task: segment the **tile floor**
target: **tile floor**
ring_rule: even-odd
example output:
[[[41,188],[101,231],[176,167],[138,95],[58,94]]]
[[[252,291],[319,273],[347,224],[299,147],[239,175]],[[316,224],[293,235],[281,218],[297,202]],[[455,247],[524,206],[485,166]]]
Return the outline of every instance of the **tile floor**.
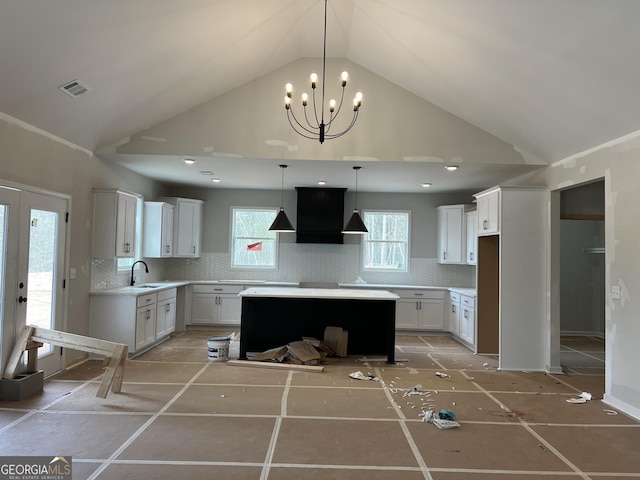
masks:
[[[384,480],[605,479],[640,478],[640,423],[601,402],[604,386],[602,366],[578,361],[579,356],[598,357],[595,341],[571,337],[563,341],[563,352],[568,353],[566,375],[496,371],[496,357],[476,356],[447,336],[397,336],[397,358],[402,361],[392,366],[377,358],[331,359],[323,374],[233,366],[207,360],[206,338],[215,332],[187,332],[174,335],[170,341],[127,363],[122,393],[95,398],[101,373],[101,362],[88,361],[46,382],[43,393],[21,402],[0,402],[0,455],[72,455],[74,479],[209,478],[248,480]],[[421,421],[420,411],[429,408],[454,410],[461,427],[444,431]],[[348,375],[357,370],[378,375],[380,381],[354,380]],[[584,404],[566,403],[586,390],[594,399]],[[419,385],[418,394],[405,396],[408,390]],[[232,345],[231,358],[237,354],[237,340]]]

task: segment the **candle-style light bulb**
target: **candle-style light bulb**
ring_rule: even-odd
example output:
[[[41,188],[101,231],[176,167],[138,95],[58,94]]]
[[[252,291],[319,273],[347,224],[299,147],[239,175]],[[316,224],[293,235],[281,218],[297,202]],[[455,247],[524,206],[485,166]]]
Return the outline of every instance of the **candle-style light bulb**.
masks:
[[[329,108],[330,112],[334,112],[336,105],[336,101],[335,99],[331,99],[329,103]]]
[[[302,104],[303,106],[307,106],[308,100],[308,95],[307,93],[303,93],[301,96]]]
[[[348,73],[345,71],[343,71],[341,75],[341,83],[344,88],[347,84],[348,78]]]
[[[287,83],[285,87],[286,93],[289,98],[291,98],[293,89],[293,85],[291,83]]]
[[[318,77],[319,76],[315,73],[310,74],[311,86],[312,88],[316,88],[316,84]]]
[[[287,95],[284,97],[285,109],[289,109],[290,107],[290,102],[291,100],[289,96]]]

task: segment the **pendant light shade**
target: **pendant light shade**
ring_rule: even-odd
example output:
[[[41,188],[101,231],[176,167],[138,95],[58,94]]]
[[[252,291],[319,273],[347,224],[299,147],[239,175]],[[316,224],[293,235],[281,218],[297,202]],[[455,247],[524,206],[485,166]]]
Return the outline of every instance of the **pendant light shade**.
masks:
[[[352,216],[351,217],[345,226],[342,232],[344,234],[365,234],[369,232],[365,225],[359,214],[357,206],[357,176],[358,170],[362,167],[356,166],[353,167],[356,173],[355,205]]]
[[[270,227],[268,231],[283,232],[295,232],[295,230],[287,216],[284,210],[284,169],[287,168],[287,165],[278,165],[282,169],[281,204],[280,209],[274,221]]]

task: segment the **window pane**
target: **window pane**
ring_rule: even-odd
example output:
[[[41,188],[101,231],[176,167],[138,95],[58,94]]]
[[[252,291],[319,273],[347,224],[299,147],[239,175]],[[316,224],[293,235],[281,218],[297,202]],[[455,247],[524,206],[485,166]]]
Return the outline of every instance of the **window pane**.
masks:
[[[231,245],[232,256],[231,266],[241,268],[275,268],[277,261],[277,233],[268,230],[273,222],[277,213],[277,209],[251,208],[236,208],[232,210],[231,227],[232,234]]]
[[[408,271],[409,212],[375,212],[364,212],[364,220],[370,232],[363,237],[363,268],[373,270],[378,269],[387,270]]]

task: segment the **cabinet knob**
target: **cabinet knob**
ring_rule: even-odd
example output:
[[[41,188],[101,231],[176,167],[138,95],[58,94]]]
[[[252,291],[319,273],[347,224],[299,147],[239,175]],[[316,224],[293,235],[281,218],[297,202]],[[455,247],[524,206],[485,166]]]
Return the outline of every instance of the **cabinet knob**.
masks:
[[[483,220],[483,229],[486,230],[488,229],[488,220]]]

